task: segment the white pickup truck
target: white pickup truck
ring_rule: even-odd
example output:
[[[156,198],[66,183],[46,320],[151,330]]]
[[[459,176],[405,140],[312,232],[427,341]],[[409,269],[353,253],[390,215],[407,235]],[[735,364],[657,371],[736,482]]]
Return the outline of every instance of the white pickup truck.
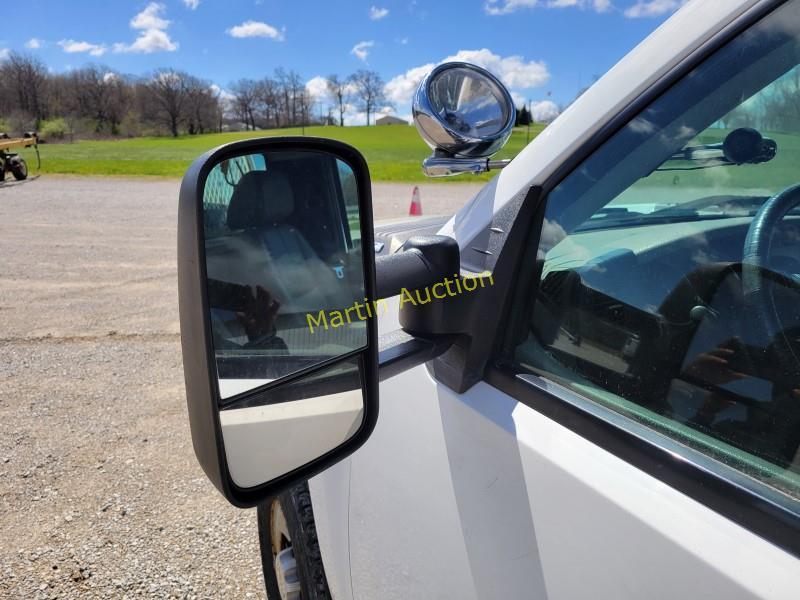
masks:
[[[414,101],[415,123],[434,151],[423,167],[431,177],[499,169],[498,174],[434,235],[410,236],[397,251],[375,257],[368,167],[358,151],[338,142],[305,138],[247,140],[219,148],[199,158],[185,175],[180,197],[179,278],[182,341],[190,421],[196,454],[211,482],[237,507],[257,506],[266,585],[269,598],[358,600],[423,598],[696,599],[800,598],[800,0],[692,0],[597,82],[508,164],[490,159],[510,135],[515,110],[502,83],[482,69],[459,62],[438,66],[422,83]]]

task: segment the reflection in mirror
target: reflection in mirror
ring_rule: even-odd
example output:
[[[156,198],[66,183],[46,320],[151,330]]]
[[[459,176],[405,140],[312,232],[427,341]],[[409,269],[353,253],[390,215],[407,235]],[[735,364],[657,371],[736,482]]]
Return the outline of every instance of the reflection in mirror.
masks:
[[[463,68],[455,68],[443,72],[431,82],[430,98],[433,107],[444,119],[452,129],[462,134],[474,137],[486,137],[497,134],[505,128],[508,121],[508,112],[503,91],[490,80],[480,76],[474,70]]]
[[[242,155],[222,161],[211,169],[204,186],[203,205],[208,301],[221,400],[226,400],[307,368],[356,351],[367,345],[367,322],[355,316],[352,306],[364,302],[364,269],[362,264],[359,208],[357,182],[352,168],[340,159],[322,152],[282,151]],[[310,315],[318,325],[310,327]]]
[[[245,488],[260,485],[287,473],[340,446],[357,432],[363,421],[364,405],[358,359],[352,358],[284,384],[277,388],[256,394],[219,413],[228,467],[233,481],[239,486]]]

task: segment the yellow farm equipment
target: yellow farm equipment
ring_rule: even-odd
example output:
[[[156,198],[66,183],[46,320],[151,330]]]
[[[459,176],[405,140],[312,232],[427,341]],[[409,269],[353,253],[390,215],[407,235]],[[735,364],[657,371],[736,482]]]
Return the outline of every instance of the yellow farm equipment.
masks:
[[[25,180],[28,176],[28,167],[26,162],[17,152],[19,149],[32,147],[36,150],[37,160],[40,163],[38,146],[39,140],[37,132],[27,132],[20,138],[10,138],[6,133],[0,133],[0,181],[5,180],[6,173],[10,172],[16,180]]]

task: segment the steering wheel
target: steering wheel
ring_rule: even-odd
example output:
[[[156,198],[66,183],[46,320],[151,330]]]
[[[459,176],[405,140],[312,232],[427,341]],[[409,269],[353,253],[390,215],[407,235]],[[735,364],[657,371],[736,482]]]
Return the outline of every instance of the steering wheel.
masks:
[[[775,357],[785,373],[797,373],[800,369],[800,360],[794,351],[798,343],[788,339],[778,313],[770,286],[765,279],[765,274],[769,268],[772,243],[777,226],[786,215],[800,204],[800,184],[785,189],[765,202],[752,220],[744,243],[742,265],[742,281],[745,304],[749,318],[754,319],[761,332],[774,344],[777,351]]]

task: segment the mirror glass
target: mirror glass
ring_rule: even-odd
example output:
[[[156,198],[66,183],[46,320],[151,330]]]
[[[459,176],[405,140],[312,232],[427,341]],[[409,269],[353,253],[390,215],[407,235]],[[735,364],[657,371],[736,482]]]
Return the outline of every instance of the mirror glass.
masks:
[[[365,298],[365,278],[362,257],[358,183],[352,168],[341,159],[323,152],[286,150],[247,154],[226,159],[211,168],[203,189],[203,211],[208,303],[220,401],[220,418],[227,462],[233,481],[242,488],[264,484],[340,446],[357,432],[362,422],[364,402],[358,351],[368,345],[367,319],[373,314]],[[306,368],[330,364],[302,375]]]
[[[509,112],[503,92],[493,81],[470,69],[459,67],[443,71],[430,82],[430,100],[433,107],[450,128],[466,136],[482,138],[498,134],[504,129],[509,117]]]
[[[296,372],[363,348],[367,343],[364,271],[362,263],[357,181],[350,166],[334,156],[319,152],[279,152],[242,155],[222,161],[210,171],[204,187],[203,204],[208,297],[220,395],[224,400],[275,381]]]

